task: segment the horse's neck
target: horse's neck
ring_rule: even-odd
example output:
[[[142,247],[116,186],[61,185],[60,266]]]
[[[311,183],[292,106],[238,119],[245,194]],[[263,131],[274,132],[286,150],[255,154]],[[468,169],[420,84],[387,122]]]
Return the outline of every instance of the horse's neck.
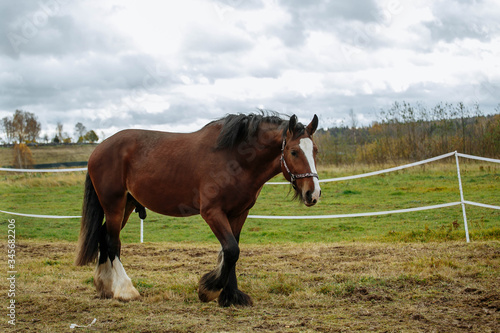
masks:
[[[280,161],[282,145],[282,130],[276,130],[271,132],[267,136],[263,136],[264,139],[258,140],[254,146],[255,152],[255,157],[249,161],[247,169],[252,175],[252,179],[254,179],[254,184],[259,187],[281,172],[281,168]]]

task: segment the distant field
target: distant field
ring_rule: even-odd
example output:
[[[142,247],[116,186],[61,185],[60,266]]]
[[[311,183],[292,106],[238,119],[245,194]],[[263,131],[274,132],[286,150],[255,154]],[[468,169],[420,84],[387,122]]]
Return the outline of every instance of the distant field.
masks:
[[[83,145],[61,145],[55,146],[43,145],[32,147],[30,147],[35,163],[36,164],[56,163],[65,162],[75,162],[86,161],[96,146],[92,144],[87,144]],[[9,147],[0,147],[0,167],[12,165],[13,159],[13,149]]]
[[[455,165],[450,158],[450,163],[428,165],[388,174],[348,181],[322,184],[323,197],[315,207],[308,208],[292,200],[288,185],[266,185],[251,213],[255,215],[318,215],[384,211],[460,201]],[[248,219],[244,227],[241,238],[246,243],[309,242],[366,241],[440,241],[465,239],[461,206],[447,208],[418,212],[368,217],[314,220],[276,220]],[[67,174],[0,174],[0,210],[45,215],[81,215],[84,172]],[[161,241],[216,242],[215,238],[206,223],[198,216],[183,218],[173,218],[149,212],[145,224],[145,241]],[[466,200],[496,205],[500,205],[498,194],[500,187],[500,166],[492,163],[464,163],[461,167]],[[40,219],[25,217],[15,217],[19,222],[19,238],[76,241],[78,236],[79,219]],[[477,240],[500,239],[500,211],[477,207],[467,206],[467,214],[471,238]],[[373,171],[375,167],[329,168],[320,171],[321,178],[327,178]],[[134,214],[122,233],[122,239],[126,242],[139,242],[139,218]]]

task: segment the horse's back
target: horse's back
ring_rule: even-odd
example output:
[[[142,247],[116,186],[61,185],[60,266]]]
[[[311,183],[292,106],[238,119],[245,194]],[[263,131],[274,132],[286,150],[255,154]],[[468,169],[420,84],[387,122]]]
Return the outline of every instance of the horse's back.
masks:
[[[205,162],[213,157],[215,143],[217,135],[209,129],[191,133],[174,133],[132,129],[120,131],[102,142],[95,150],[89,160],[88,170],[96,186],[97,193],[106,191],[107,195],[118,196],[128,192],[143,205],[157,212],[168,215],[177,215],[185,213],[179,211],[178,207],[188,207],[196,206],[193,201],[195,196],[194,189],[198,189],[203,178],[207,173],[207,166]]]
[[[200,146],[200,137],[202,134],[198,132],[190,133],[174,133],[157,131],[133,129],[127,129],[119,132],[110,137],[97,146],[89,159],[89,169],[95,164],[100,165],[114,162],[127,164],[134,163],[147,165],[149,158],[153,160],[167,156],[171,159],[175,159],[176,155],[186,155],[186,152],[192,152]]]

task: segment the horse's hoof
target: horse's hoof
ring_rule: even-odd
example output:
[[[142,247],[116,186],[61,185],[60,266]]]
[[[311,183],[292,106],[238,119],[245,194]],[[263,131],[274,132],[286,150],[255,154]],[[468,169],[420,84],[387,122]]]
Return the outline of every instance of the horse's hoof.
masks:
[[[199,285],[198,294],[200,301],[205,302],[210,302],[220,296],[221,290],[220,288],[217,288],[218,278],[216,274],[212,271],[204,275],[200,280]]]
[[[198,295],[201,302],[209,302],[215,299],[220,296],[221,291],[214,291],[205,289],[201,287],[200,287],[198,291]]]
[[[127,286],[127,287],[115,292],[114,294],[114,298],[119,300],[123,302],[126,302],[140,299],[141,297],[139,292],[132,286]]]
[[[121,262],[117,256],[112,263],[114,264],[111,264],[109,257],[106,262],[98,265],[94,275],[94,283],[101,298],[113,298],[125,302],[135,300],[140,298],[140,294],[133,285],[131,280],[126,273]]]
[[[232,291],[226,292],[224,289],[220,294],[218,300],[218,304],[222,307],[228,307],[232,305],[237,306],[253,306],[253,302],[250,296],[237,289]]]
[[[109,299],[113,298],[113,293],[110,291],[103,290],[101,289],[97,289],[98,294],[101,299]]]

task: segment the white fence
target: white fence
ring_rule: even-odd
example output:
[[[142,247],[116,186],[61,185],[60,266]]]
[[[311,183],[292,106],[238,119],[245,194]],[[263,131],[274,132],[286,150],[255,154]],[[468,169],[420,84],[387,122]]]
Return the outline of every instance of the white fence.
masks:
[[[457,151],[453,152],[417,162],[396,167],[363,174],[336,178],[323,179],[319,182],[331,182],[342,181],[372,176],[391,172],[417,166],[453,156],[455,156],[457,169],[457,177],[460,193],[460,201],[435,205],[420,207],[387,211],[349,214],[323,215],[287,216],[277,216],[249,215],[248,218],[259,219],[325,219],[372,216],[403,213],[442,208],[460,205],[462,206],[464,225],[466,236],[466,241],[470,242],[465,205],[479,206],[480,207],[500,210],[500,206],[469,201],[465,200],[462,187],[462,183],[460,174],[459,157],[478,160],[495,163],[500,163],[500,160],[458,153]],[[0,168],[0,171],[25,172],[63,172],[86,171],[86,168],[56,169],[20,169]],[[0,210],[0,213],[28,217],[58,219],[79,218],[82,216],[66,216],[40,215],[11,212]],[[288,185],[288,182],[268,182],[267,185]],[[141,220],[141,233],[140,238],[143,243],[143,220]]]
[[[373,212],[349,214],[325,215],[303,216],[272,216],[250,215],[249,218],[285,219],[326,219],[337,218],[360,217],[403,213],[426,210],[442,208],[459,205],[461,205],[463,214],[465,232],[467,242],[470,242],[465,206],[466,204],[480,207],[500,210],[500,206],[474,202],[465,200],[464,197],[461,178],[460,174],[459,157],[496,163],[500,163],[500,160],[475,156],[459,153],[455,151],[432,158],[413,163],[391,168],[368,173],[350,176],[326,179],[320,180],[320,182],[329,182],[342,181],[366,177],[372,176],[395,171],[417,166],[453,156],[455,156],[457,169],[457,176],[460,194],[460,201],[436,205],[396,210],[389,211]],[[285,182],[269,182],[268,185],[274,185],[289,184]]]

